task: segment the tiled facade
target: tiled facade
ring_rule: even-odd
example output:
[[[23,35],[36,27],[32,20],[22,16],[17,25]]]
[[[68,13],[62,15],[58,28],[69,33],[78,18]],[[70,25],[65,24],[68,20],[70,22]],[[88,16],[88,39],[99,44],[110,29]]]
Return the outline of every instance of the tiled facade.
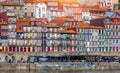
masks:
[[[44,22],[41,20],[37,19],[33,19],[25,20],[26,19],[21,20],[17,20],[17,24],[16,22],[16,18],[17,17],[8,15],[8,23],[6,27],[2,25],[1,26],[1,38],[2,38],[4,39],[5,37],[4,35],[6,34],[7,36],[6,40],[0,40],[6,43],[2,43],[1,45],[3,45],[3,51],[16,52],[46,52],[51,53],[62,52],[73,53],[78,52],[76,53],[85,52],[115,52],[119,51],[119,45],[120,47],[119,40],[119,23],[117,23],[115,22],[120,20],[117,18],[112,18],[117,14],[113,14],[109,20],[109,21],[105,21],[105,27],[99,26],[95,26],[90,24],[86,22],[65,21],[66,24],[62,25],[61,26],[54,23],[48,23]],[[76,31],[72,29],[71,31],[70,27],[71,29],[73,26],[75,30],[76,28]],[[67,24],[70,26],[65,26]],[[7,46],[6,49],[5,48],[4,50],[5,46]],[[111,23],[110,21],[111,19],[112,21]],[[4,38],[3,38],[2,36],[4,36]],[[12,22],[11,20],[12,17]],[[68,27],[66,28],[63,27]],[[66,30],[63,30],[64,29]],[[4,31],[5,30],[7,31]]]
[[[101,48],[104,48],[104,38],[103,40],[104,35],[104,31],[103,27],[91,26],[89,25],[91,24],[89,24],[85,22],[83,23],[82,23],[75,27],[78,29],[76,29],[77,31],[77,41],[78,39],[77,44],[77,50],[78,48],[80,52],[101,52]]]

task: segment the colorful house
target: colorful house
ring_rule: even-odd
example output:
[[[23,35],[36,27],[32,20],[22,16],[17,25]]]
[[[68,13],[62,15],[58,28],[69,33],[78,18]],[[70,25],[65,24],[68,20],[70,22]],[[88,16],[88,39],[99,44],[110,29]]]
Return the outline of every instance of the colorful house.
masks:
[[[78,51],[77,48],[76,43],[77,45],[76,35],[76,31],[72,30],[60,30],[60,40],[59,38],[60,43],[59,48],[61,53],[66,53],[70,55],[75,55],[77,52]]]
[[[106,47],[112,51],[110,52],[116,52],[120,51],[119,48],[120,50],[120,43],[119,45],[120,41],[120,37],[119,33],[120,35],[119,29],[120,31],[120,16],[118,12],[114,12],[116,13],[113,13],[113,15],[111,15],[110,19],[112,20],[108,22],[105,22],[105,26],[106,36]]]
[[[76,26],[77,34],[77,49],[80,49],[77,51],[82,52],[87,52],[85,53],[90,52],[98,52],[96,51],[101,52],[99,51],[100,45],[98,45],[102,42],[100,41],[99,40],[99,39],[101,36],[99,36],[99,31],[103,30],[103,27],[99,26],[95,26],[88,24],[90,23],[85,22],[81,22],[80,24]],[[103,43],[102,43],[103,45],[105,44]],[[101,35],[103,36],[105,35]]]
[[[7,46],[9,46],[8,50],[6,51],[11,52],[15,51],[16,45],[16,17],[15,12],[11,11],[5,11],[7,12],[2,12],[0,15],[1,19],[0,20],[2,21],[6,21],[7,22],[7,26],[5,26],[7,32],[6,34],[7,36],[6,35],[7,43],[8,43]],[[3,31],[1,32],[5,34],[5,32]],[[2,27],[3,29],[5,28],[3,27]],[[5,39],[5,36],[4,37]],[[12,48],[12,49],[11,50],[11,48]]]
[[[32,19],[24,20],[26,19],[17,20],[17,31],[16,29],[17,35],[16,35],[18,50],[16,51],[21,52],[42,52],[41,46],[42,40],[42,30],[43,32],[45,28],[43,28],[43,21],[46,22],[47,22],[47,19],[43,18],[39,18],[41,19]]]
[[[8,24],[5,22],[0,22],[0,51],[5,52],[9,51],[8,50]]]

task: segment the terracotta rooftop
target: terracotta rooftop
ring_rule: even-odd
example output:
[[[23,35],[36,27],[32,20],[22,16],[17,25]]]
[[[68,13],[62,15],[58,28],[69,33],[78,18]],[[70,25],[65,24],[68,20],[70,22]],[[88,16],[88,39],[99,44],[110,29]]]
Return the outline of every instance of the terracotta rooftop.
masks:
[[[92,11],[99,11],[104,12],[108,10],[108,8],[106,7],[101,7],[98,5],[91,6],[87,5],[81,5],[83,6],[79,6],[84,10],[82,11],[87,11],[85,10],[89,11],[87,10]]]
[[[48,21],[48,19],[46,18],[38,18],[34,19],[35,18],[31,19],[18,19],[16,20],[20,22],[27,21],[25,22],[37,21]]]
[[[49,10],[52,12],[64,12],[64,10]]]
[[[65,6],[63,7],[70,8],[78,8],[80,6]]]
[[[24,32],[23,29],[23,25],[19,24],[16,24],[17,28],[16,26],[16,32]]]
[[[44,2],[57,2],[59,0],[41,0]]]
[[[39,26],[43,27],[46,27],[46,24],[42,24]]]
[[[91,20],[95,20],[104,19],[106,17],[100,17],[96,18],[92,18]]]
[[[59,2],[63,4],[78,4],[77,0],[41,0],[44,2]]]
[[[83,29],[88,29],[86,28],[95,29],[102,29],[104,27],[100,26],[94,26],[89,24],[89,23],[86,22],[83,22],[79,23],[76,27],[76,28]]]
[[[108,10],[106,9],[90,9],[90,11],[95,11],[93,12],[97,11],[104,12]]]
[[[23,29],[23,27],[28,26],[30,26],[30,23],[25,21],[24,23],[24,21],[22,22],[20,21],[19,23],[18,20],[16,24],[17,28],[16,26],[16,32],[24,32]]]
[[[45,26],[48,27],[55,28],[59,28],[61,26],[59,26],[55,23],[49,23]]]
[[[70,34],[75,33],[77,32],[73,30],[61,30],[60,33],[72,33]]]
[[[72,30],[76,31],[76,27],[75,26],[73,27],[67,28],[67,30]]]
[[[24,3],[34,3],[38,1],[35,0],[24,0]]]
[[[118,22],[105,22],[105,24],[112,25],[117,25],[115,24],[120,25],[120,21]]]
[[[116,12],[120,14],[120,10],[114,10],[114,12]]]
[[[101,7],[98,5],[91,6],[89,5],[83,5],[79,7],[83,8],[92,9],[96,9],[97,7],[97,9]]]
[[[38,21],[34,19],[17,19],[17,22],[27,22],[34,21]]]
[[[67,2],[68,1],[64,2],[60,2],[60,3],[65,4],[79,4],[79,2],[69,2],[71,1]]]
[[[20,6],[20,4],[15,2],[0,2],[0,5],[7,6]]]
[[[0,22],[0,25],[7,25],[7,23],[5,22]]]

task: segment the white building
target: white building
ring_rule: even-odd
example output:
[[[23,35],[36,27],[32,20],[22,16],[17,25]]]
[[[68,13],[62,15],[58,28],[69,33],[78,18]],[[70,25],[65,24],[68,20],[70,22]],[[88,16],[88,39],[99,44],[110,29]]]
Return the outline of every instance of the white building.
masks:
[[[45,3],[38,3],[35,7],[35,11],[34,12],[35,18],[41,18],[46,17],[46,13],[47,7]]]
[[[112,0],[100,0],[101,7],[110,7],[112,10],[113,8]]]
[[[57,17],[65,16],[65,14],[64,10],[47,10],[47,17],[49,21],[50,21],[56,18]]]
[[[82,14],[82,20],[85,21],[89,21],[91,18],[90,12],[88,11],[83,11]]]

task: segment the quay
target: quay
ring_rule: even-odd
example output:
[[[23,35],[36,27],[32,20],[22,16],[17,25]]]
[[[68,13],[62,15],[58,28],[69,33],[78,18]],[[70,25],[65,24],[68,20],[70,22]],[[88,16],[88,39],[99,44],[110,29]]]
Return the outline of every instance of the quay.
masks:
[[[64,62],[44,62],[42,63],[4,63],[0,64],[0,70],[119,70],[120,68],[120,64],[116,62],[106,63],[103,62],[98,64],[99,63],[88,63],[74,62],[66,62],[68,63]]]

